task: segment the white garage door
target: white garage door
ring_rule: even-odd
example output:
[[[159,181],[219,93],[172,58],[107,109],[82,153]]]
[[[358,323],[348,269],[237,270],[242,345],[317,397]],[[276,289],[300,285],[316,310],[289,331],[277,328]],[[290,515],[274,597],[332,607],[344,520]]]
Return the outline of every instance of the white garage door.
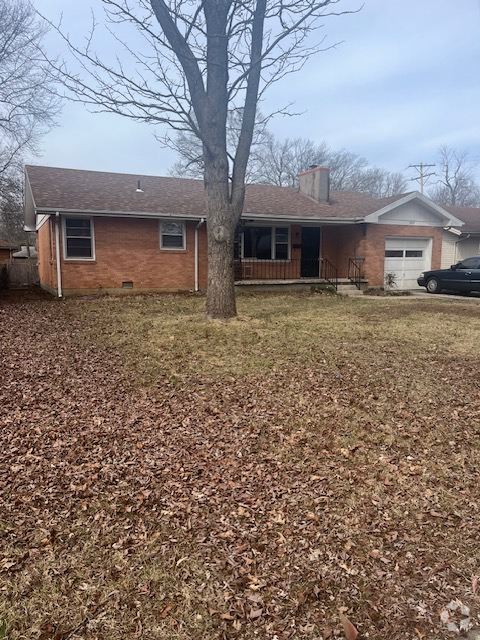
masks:
[[[384,270],[385,274],[395,274],[395,284],[397,289],[412,289],[417,288],[417,278],[420,272],[430,269],[431,263],[431,239],[409,238],[386,238]]]

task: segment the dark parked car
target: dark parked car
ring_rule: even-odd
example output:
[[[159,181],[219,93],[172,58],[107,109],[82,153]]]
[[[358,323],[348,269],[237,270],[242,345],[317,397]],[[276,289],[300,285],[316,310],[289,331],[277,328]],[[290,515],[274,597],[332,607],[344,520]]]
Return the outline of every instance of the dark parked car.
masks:
[[[463,293],[469,293],[473,291],[480,291],[480,256],[474,256],[461,261],[447,269],[434,270],[422,272],[418,277],[417,282],[419,286],[425,286],[428,293],[440,293],[441,290],[446,290],[457,291]]]

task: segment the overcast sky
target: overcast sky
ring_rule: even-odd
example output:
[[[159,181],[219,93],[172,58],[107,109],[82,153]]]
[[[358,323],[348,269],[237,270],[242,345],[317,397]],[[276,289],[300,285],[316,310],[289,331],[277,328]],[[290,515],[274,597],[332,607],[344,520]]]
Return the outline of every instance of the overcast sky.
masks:
[[[307,137],[318,143],[324,140],[334,149],[344,148],[365,157],[371,165],[402,172],[411,164],[436,162],[438,146],[444,144],[469,152],[472,160],[480,161],[480,0],[372,0],[364,0],[364,7],[358,14],[326,18],[323,31],[326,45],[341,44],[310,59],[303,69],[272,87],[262,110],[266,114],[294,100],[294,110],[303,114],[293,117],[276,117],[269,127],[278,138]],[[113,115],[90,113],[81,104],[66,103],[58,120],[60,125],[44,138],[43,153],[35,162],[52,166],[157,175],[167,175],[176,157],[171,151],[160,146],[148,125],[134,123]],[[60,0],[34,0],[34,4],[41,13],[56,23],[63,12],[63,29],[79,42],[88,32],[92,6],[98,23],[103,21],[103,11],[100,0],[82,0],[81,4]],[[62,55],[62,43],[51,33],[46,40],[46,47],[52,55]],[[337,7],[348,9],[360,5],[362,1],[344,0]],[[416,172],[408,170],[406,175],[411,178]]]

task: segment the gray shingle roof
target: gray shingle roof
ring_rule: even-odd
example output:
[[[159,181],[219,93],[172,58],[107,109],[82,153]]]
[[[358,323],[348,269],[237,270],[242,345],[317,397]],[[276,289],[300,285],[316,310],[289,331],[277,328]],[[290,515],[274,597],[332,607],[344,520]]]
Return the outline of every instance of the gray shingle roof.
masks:
[[[480,208],[476,208],[455,206],[443,206],[443,208],[461,220],[465,223],[461,230],[462,233],[480,233]]]
[[[169,215],[198,218],[205,216],[205,210],[202,181],[172,177],[162,177],[69,169],[29,165],[26,170],[37,212],[61,210],[156,215]],[[322,220],[335,219],[343,220],[361,218],[402,197],[379,200],[358,192],[331,192],[329,204],[319,203],[295,189],[265,185],[247,185],[244,216],[293,219],[313,218]],[[136,192],[139,180],[142,193]]]

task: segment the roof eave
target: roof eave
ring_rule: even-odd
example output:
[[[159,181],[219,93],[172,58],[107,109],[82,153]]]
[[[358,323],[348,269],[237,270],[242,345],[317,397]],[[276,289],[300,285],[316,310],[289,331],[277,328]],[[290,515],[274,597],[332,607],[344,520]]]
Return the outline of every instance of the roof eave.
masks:
[[[58,213],[62,215],[91,216],[114,217],[150,218],[156,219],[170,218],[198,220],[205,218],[205,214],[201,213],[197,214],[185,214],[135,211],[132,212],[118,211],[81,209],[77,208],[72,209],[49,207],[37,207],[36,210],[37,215]]]
[[[35,230],[36,222],[36,211],[35,202],[29,179],[27,171],[25,167],[25,180],[24,203],[24,226],[25,230]]]
[[[186,213],[143,212],[139,211],[133,212],[101,210],[91,210],[87,209],[81,210],[77,208],[72,209],[49,207],[37,207],[35,211],[37,215],[44,214],[53,214],[85,216],[119,217],[140,218],[149,218],[158,219],[167,218],[199,220],[207,218],[205,213],[185,214]],[[241,218],[250,218],[257,220],[274,222],[279,220],[291,224],[313,224],[356,224],[364,221],[364,217],[359,217],[343,218],[332,216],[288,216],[244,212]]]
[[[242,219],[251,218],[254,220],[269,222],[277,222],[279,221],[291,224],[355,224],[364,222],[364,217],[345,218],[329,216],[304,216],[300,217],[296,216],[269,215],[247,212],[242,213]]]

